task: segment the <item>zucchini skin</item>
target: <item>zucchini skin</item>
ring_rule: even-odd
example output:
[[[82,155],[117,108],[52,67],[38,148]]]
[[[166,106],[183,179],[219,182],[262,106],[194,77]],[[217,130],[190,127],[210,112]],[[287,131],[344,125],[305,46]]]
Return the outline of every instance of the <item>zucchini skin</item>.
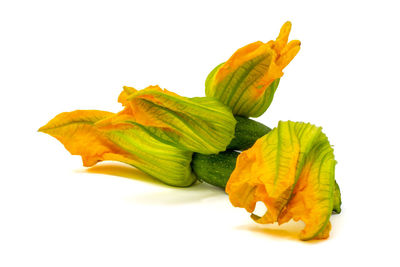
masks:
[[[207,155],[196,153],[193,154],[192,163],[192,168],[194,172],[199,180],[224,189],[236,165],[236,159],[240,153],[232,150],[221,152],[218,154]]]
[[[256,140],[260,138],[271,131],[271,129],[263,124],[254,120],[247,118],[239,116],[235,116],[237,123],[235,129],[235,137],[231,141],[226,150],[238,150],[242,151],[252,147]]]
[[[235,136],[227,148],[227,150],[218,154],[207,155],[196,153],[193,154],[192,163],[192,168],[198,179],[213,185],[224,189],[236,165],[236,160],[241,151],[245,150],[253,146],[253,145],[258,139],[271,131],[271,129],[263,124],[251,119],[240,116],[235,116],[237,123],[235,129]]]

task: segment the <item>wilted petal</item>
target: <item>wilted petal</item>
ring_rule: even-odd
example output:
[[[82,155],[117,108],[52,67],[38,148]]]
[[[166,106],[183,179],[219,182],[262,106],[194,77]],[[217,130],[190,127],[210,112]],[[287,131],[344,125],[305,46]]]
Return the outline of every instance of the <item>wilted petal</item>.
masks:
[[[333,195],[335,184],[334,176],[335,162],[332,149],[326,136],[321,132],[321,128],[305,123],[288,122],[279,122],[279,126],[257,141],[252,148],[243,152],[237,159],[236,167],[227,183],[226,190],[234,206],[246,208],[248,212],[253,212],[257,201],[261,201],[265,204],[268,210],[262,217],[252,214],[252,218],[259,223],[287,222],[291,219],[303,221],[306,225],[300,236],[302,240],[328,237],[330,228],[329,221],[333,208],[334,199]]]
[[[267,213],[262,218],[262,223],[271,223],[276,221],[281,211],[288,202],[296,176],[296,165],[299,159],[300,144],[297,138],[292,138],[294,129],[288,124],[281,123],[279,127],[273,130],[268,134],[256,141],[252,148],[241,153],[237,160],[236,167],[227,183],[226,190],[233,205],[239,207],[244,207],[249,212],[253,212],[257,201],[262,201],[268,209]]]

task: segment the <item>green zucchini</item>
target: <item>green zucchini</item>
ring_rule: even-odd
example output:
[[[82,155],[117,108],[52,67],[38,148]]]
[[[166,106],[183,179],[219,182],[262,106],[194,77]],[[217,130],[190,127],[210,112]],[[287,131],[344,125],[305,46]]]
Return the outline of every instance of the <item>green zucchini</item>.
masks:
[[[271,129],[263,124],[251,119],[239,116],[235,116],[237,123],[235,129],[235,136],[232,140],[230,144],[228,145],[227,150],[237,150],[242,151],[247,149],[251,147],[255,142],[258,139],[271,131]]]
[[[224,188],[231,174],[235,167],[237,157],[240,153],[236,151],[242,151],[248,149],[254,144],[256,140],[268,133],[272,130],[263,124],[248,118],[238,116],[234,116],[237,121],[235,132],[235,136],[227,147],[227,151],[221,152],[219,154],[207,155],[196,153],[193,154],[192,164],[192,168],[194,172],[200,180],[219,187]]]
[[[236,159],[240,153],[232,150],[221,152],[218,154],[207,155],[196,153],[193,154],[192,163],[192,168],[198,179],[218,187],[225,188],[227,182],[236,165]]]
[[[237,121],[235,132],[235,136],[228,146],[226,151],[211,155],[205,155],[197,153],[193,153],[192,168],[194,172],[200,180],[224,189],[229,178],[235,167],[237,157],[240,153],[236,151],[242,151],[248,149],[254,144],[256,140],[268,133],[272,130],[263,124],[248,118],[238,116],[234,116]]]

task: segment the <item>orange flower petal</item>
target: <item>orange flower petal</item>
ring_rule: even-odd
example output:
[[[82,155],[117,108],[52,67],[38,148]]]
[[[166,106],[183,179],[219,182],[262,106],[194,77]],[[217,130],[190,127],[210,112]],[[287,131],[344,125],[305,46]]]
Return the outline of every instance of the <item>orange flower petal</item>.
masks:
[[[80,110],[59,114],[47,124],[39,129],[39,131],[46,133],[58,139],[72,155],[81,155],[84,166],[88,167],[93,165],[100,161],[107,160],[120,161],[134,166],[146,173],[154,177],[167,184],[175,186],[189,186],[197,179],[192,172],[191,167],[192,152],[182,150],[160,142],[154,138],[138,126],[100,129],[96,123],[103,120],[104,121],[114,118],[115,114],[110,112],[91,110]]]
[[[300,41],[292,41],[288,43],[288,39],[291,28],[291,22],[286,22],[282,27],[279,35],[276,40],[265,43],[258,41],[245,46],[239,49],[224,63],[217,66],[208,76],[206,82],[206,95],[217,98],[232,109],[233,114],[248,117],[257,117],[263,114],[267,109],[271,103],[280,79],[283,75],[283,70],[295,56],[298,52],[300,48]]]
[[[228,107],[227,107],[219,101],[213,98],[204,97],[188,98],[180,96],[174,93],[156,86],[151,86],[147,88],[133,93],[128,96],[123,93],[122,97],[122,102],[126,103],[125,110],[119,113],[115,116],[98,122],[96,126],[109,129],[127,129],[136,125],[141,127],[152,136],[161,142],[184,150],[196,152],[204,154],[213,154],[226,149],[234,135],[236,121]]]
[[[284,23],[280,30],[280,32],[274,44],[274,48],[277,53],[280,54],[283,49],[284,49],[288,42],[288,40],[292,25],[290,21],[288,21]]]
[[[243,207],[249,212],[253,212],[257,201],[263,201],[269,211],[261,218],[259,222],[264,223],[272,223],[276,221],[281,211],[286,205],[292,192],[292,187],[295,182],[296,165],[298,161],[300,146],[299,142],[296,138],[292,138],[293,134],[293,128],[286,124],[281,124],[278,128],[256,141],[253,147],[241,153],[238,157],[236,167],[231,175],[226,187],[226,192],[229,194],[230,200],[234,206]]]
[[[259,223],[284,223],[292,219],[296,221],[301,220],[307,225],[300,234],[301,240],[328,238],[330,228],[329,219],[333,210],[335,183],[334,176],[335,162],[332,149],[326,136],[321,132],[321,128],[305,123],[298,123],[290,122],[279,122],[279,126],[257,141],[252,148],[241,153],[237,159],[236,166],[227,184],[226,189],[232,204],[237,207],[243,207],[249,212],[253,212],[257,202],[261,201],[267,206],[267,211],[262,217],[252,214],[252,218]]]
[[[123,157],[126,162],[132,162],[131,155],[129,155],[113,143],[100,131],[94,126],[95,122],[114,115],[114,113],[104,111],[92,110],[78,110],[73,112],[65,112],[58,115],[47,123],[47,124],[39,129],[39,131],[49,134],[59,140],[72,155],[79,155],[82,157],[83,165],[89,167],[100,161],[107,159],[112,159],[112,155],[119,155],[119,157]]]

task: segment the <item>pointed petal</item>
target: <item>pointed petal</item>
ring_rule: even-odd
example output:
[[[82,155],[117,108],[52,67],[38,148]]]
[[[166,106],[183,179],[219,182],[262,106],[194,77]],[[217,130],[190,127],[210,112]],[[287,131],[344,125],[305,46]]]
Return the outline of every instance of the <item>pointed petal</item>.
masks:
[[[51,120],[44,126],[39,129],[39,131],[49,134],[59,140],[72,155],[79,155],[82,157],[83,165],[87,167],[91,166],[100,161],[105,160],[105,157],[109,158],[116,154],[120,155],[127,162],[131,162],[130,156],[104,136],[94,125],[97,121],[114,115],[114,113],[104,111],[92,110],[77,110],[77,111],[61,113]]]
[[[292,25],[290,21],[288,21],[284,23],[280,30],[280,32],[275,42],[275,50],[279,53],[282,51],[288,42],[288,40]]]
[[[190,186],[196,179],[195,175],[192,173],[190,165],[192,157],[192,152],[181,150],[171,146],[166,145],[153,138],[144,131],[138,127],[129,127],[129,130],[124,130],[122,126],[117,130],[107,130],[101,129],[95,124],[99,121],[106,120],[115,116],[115,114],[110,112],[91,110],[79,110],[75,111],[62,113],[58,115],[47,124],[39,129],[39,131],[46,133],[58,139],[72,155],[81,155],[84,166],[88,167],[93,165],[100,161],[108,160],[119,161],[132,165],[165,183],[175,186]]]
[[[138,91],[135,88],[131,87],[124,86],[123,89],[123,90],[120,94],[118,98],[118,102],[122,104],[123,106],[127,106],[129,102],[127,99],[129,95],[133,94],[134,93]]]
[[[300,50],[300,45],[301,45],[300,41],[296,40],[293,40],[285,47],[279,57],[276,61],[276,63],[280,68],[282,70],[291,62]]]

